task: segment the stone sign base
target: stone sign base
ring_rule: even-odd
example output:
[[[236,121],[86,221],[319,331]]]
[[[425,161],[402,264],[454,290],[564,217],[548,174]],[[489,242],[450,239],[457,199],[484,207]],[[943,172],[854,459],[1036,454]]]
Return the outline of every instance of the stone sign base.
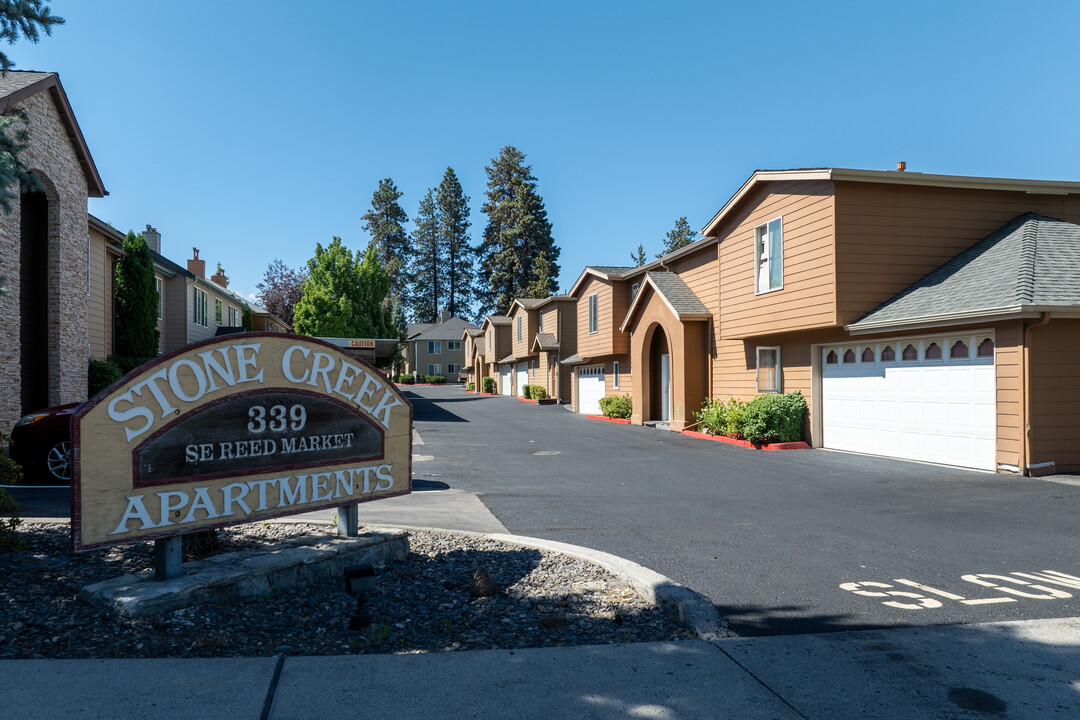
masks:
[[[155,581],[153,569],[136,575],[126,575],[86,586],[80,593],[80,599],[111,608],[118,614],[129,617],[153,616],[191,606],[219,602],[240,597],[259,596],[315,580],[336,583],[344,589],[342,574],[343,568],[358,565],[388,566],[403,562],[409,553],[408,534],[400,529],[365,533],[357,537],[320,537],[304,536],[258,549],[223,554],[184,563],[182,575],[165,581]]]

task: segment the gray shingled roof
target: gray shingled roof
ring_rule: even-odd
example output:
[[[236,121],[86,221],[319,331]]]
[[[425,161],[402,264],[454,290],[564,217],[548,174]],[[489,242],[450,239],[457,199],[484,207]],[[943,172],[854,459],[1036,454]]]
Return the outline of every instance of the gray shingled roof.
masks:
[[[532,309],[545,302],[548,298],[516,298],[515,301],[527,309]]]
[[[704,304],[677,274],[670,272],[661,272],[649,271],[646,275],[660,294],[665,298],[678,315],[708,314],[709,310]]]
[[[460,340],[466,328],[476,328],[473,324],[462,318],[458,317],[452,317],[447,320],[430,327],[416,335],[408,337],[411,340],[423,341],[432,340]]]
[[[571,365],[580,364],[584,362],[584,361],[579,355],[575,354],[561,360],[561,364],[566,365]]]
[[[636,269],[635,267],[623,266],[587,266],[587,267],[606,275],[615,275],[617,276],[629,271]]]
[[[406,338],[410,339],[422,332],[434,327],[435,323],[408,323],[406,330]]]
[[[849,326],[852,331],[887,325],[911,324],[944,316],[967,315],[974,316],[1038,310],[1040,306],[1080,306],[1080,279],[1076,276],[1080,263],[1080,225],[1029,213],[1020,216],[925,276]]]
[[[537,333],[533,345],[534,348],[538,347],[540,351],[558,350],[560,346],[554,334],[550,333]]]
[[[469,336],[474,338],[479,337],[483,335],[482,329],[477,327],[469,327],[464,330]]]
[[[35,83],[54,75],[56,73],[46,72],[24,71],[9,71],[0,78],[0,97],[6,97]]]
[[[490,315],[483,318],[488,321],[493,325],[506,325],[512,322],[511,318],[509,316],[495,315]]]

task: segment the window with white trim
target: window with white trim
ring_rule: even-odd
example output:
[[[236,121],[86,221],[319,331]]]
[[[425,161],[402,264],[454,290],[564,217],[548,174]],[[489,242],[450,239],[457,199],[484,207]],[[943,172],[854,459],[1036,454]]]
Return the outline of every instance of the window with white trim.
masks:
[[[632,303],[638,293],[640,288],[640,282],[636,282],[632,284],[631,291],[631,301]]]
[[[760,294],[783,288],[782,218],[777,218],[755,228],[755,293]]]
[[[442,345],[441,341],[428,341],[428,354],[433,355],[437,355],[441,354],[442,350]]]
[[[620,374],[620,361],[613,361],[613,389],[617,390],[620,389],[620,382],[619,378]]]
[[[523,318],[519,315],[516,320],[516,337],[517,341],[521,341],[523,334]]]
[[[461,350],[461,341],[456,341],[452,340],[447,342],[447,351],[457,351]]]
[[[155,288],[158,294],[157,313],[157,319],[161,320],[163,316],[163,287],[162,278],[155,276]]]
[[[757,364],[757,393],[781,393],[781,387],[780,346],[756,348]]]
[[[230,306],[229,306],[228,310],[229,326],[237,327],[241,325],[240,316],[240,309]]]
[[[435,376],[442,374],[442,365],[437,363],[435,364],[427,364],[427,375]]]
[[[194,288],[194,310],[193,323],[206,328],[208,325],[207,311],[208,307],[208,294],[204,291],[198,288]]]
[[[223,308],[221,300],[215,298],[215,321],[217,325],[222,325],[223,319]]]
[[[588,330],[589,334],[595,334],[598,330],[598,294],[593,293],[588,299]]]
[[[490,330],[487,335],[487,349],[491,351],[492,345],[492,335]]]
[[[460,374],[462,365],[458,364],[447,364],[447,374]]]

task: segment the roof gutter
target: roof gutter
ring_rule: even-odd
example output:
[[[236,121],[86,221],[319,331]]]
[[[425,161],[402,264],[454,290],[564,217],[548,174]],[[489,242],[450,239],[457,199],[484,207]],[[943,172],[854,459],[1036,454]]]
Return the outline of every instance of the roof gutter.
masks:
[[[871,334],[886,331],[902,331],[956,325],[979,324],[991,321],[1038,318],[1040,314],[1052,312],[1060,317],[1080,317],[1080,307],[1072,306],[1040,305],[1018,305],[1014,306],[970,312],[949,313],[896,320],[873,322],[857,322],[846,325],[844,329],[854,336]]]

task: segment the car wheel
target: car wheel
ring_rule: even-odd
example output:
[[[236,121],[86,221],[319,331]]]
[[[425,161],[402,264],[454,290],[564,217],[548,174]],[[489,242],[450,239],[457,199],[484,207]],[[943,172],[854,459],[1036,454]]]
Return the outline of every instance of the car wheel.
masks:
[[[46,457],[46,465],[50,475],[59,480],[70,481],[70,451],[71,447],[70,442],[65,440],[57,443],[50,448]]]

